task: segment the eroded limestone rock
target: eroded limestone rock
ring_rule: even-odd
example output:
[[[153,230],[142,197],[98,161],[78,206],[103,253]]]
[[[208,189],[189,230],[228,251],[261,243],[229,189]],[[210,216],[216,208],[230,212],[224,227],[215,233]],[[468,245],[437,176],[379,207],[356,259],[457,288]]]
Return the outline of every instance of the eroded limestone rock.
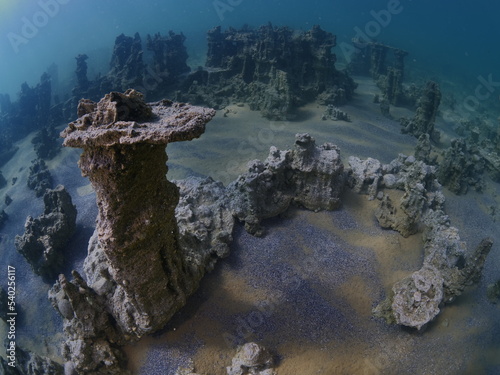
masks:
[[[103,309],[106,305],[104,297],[100,296],[91,288],[87,284],[77,272],[72,271],[73,281],[68,281],[64,275],[60,275],[59,279],[49,292],[49,298],[53,306],[63,318],[66,339],[63,346],[62,354],[67,363],[65,367],[74,369],[78,374],[91,374],[124,375],[129,373],[126,369],[126,357],[120,346],[125,343],[125,339],[109,313]]]
[[[28,215],[25,225],[25,233],[21,236],[16,236],[15,242],[17,250],[23,255],[30,264],[33,270],[36,274],[48,277],[53,277],[58,272],[64,257],[61,251],[74,233],[76,226],[76,219],[77,213],[76,208],[72,203],[71,197],[62,185],[60,185],[52,190],[47,190],[44,196],[45,209],[43,214],[35,219]]]
[[[167,173],[165,148],[168,142],[188,140],[198,137],[204,132],[205,125],[215,114],[215,110],[166,101],[145,104],[141,94],[133,90],[123,93],[113,92],[108,94],[98,103],[82,99],[78,108],[79,119],[62,132],[65,146],[84,148],[79,163],[83,175],[89,178],[96,192],[98,211],[96,230],[89,243],[89,253],[84,266],[89,285],[80,287],[96,297],[91,304],[93,308],[106,312],[107,319],[93,336],[82,336],[76,327],[69,339],[75,344],[67,345],[69,359],[85,374],[115,374],[115,365],[120,362],[119,354],[109,362],[100,359],[115,352],[114,345],[135,339],[159,329],[185,304],[187,296],[194,292],[204,271],[203,264],[210,256],[206,254],[192,254],[200,264],[193,263],[179,245],[179,232],[175,211],[179,198],[179,188],[165,178]],[[86,365],[89,346],[99,349],[98,360]],[[61,287],[55,286],[52,294],[58,294],[62,288],[67,297],[71,289],[70,283],[60,280]],[[210,238],[210,245],[219,243],[219,251],[223,253],[224,234],[212,240],[208,233],[203,244]],[[68,325],[72,326],[79,323],[70,320],[71,314],[63,312],[57,304],[59,313],[69,320]],[[77,315],[86,309],[84,301],[74,310]],[[74,273],[75,283],[81,286],[78,275]],[[195,216],[204,217],[196,207]]]
[[[43,159],[33,159],[30,168],[30,172],[28,177],[27,184],[30,189],[34,190],[37,197],[41,197],[47,189],[52,189],[52,177]]]
[[[273,368],[273,359],[271,354],[263,347],[253,342],[251,342],[243,345],[239,348],[237,354],[233,357],[231,366],[227,367],[227,375],[275,375],[276,373]]]
[[[269,119],[281,120],[293,118],[296,107],[316,99],[323,105],[341,105],[351,98],[356,84],[346,73],[338,71],[335,67],[336,58],[331,49],[336,45],[336,37],[317,26],[308,31],[294,31],[287,27],[274,27],[270,24],[254,30],[248,27],[238,30],[231,28],[223,31],[220,26],[208,31],[207,70],[200,69],[188,77],[184,83],[185,89],[178,92],[180,98],[193,102],[203,102],[216,108],[226,106],[231,101],[235,102],[242,101],[248,104],[252,110],[258,110]]]
[[[433,141],[439,141],[440,133],[434,129],[434,125],[441,99],[441,92],[437,83],[430,81],[427,83],[423,93],[419,101],[418,107],[414,116],[412,119],[403,118],[400,120],[403,127],[401,132],[413,134],[417,139],[423,134],[428,134]]]
[[[438,175],[439,181],[453,192],[458,195],[467,193],[468,189],[472,186],[476,191],[481,191],[483,186],[483,181],[482,177],[485,167],[485,160],[479,154],[477,148],[473,147],[464,139],[453,139],[449,148],[444,153],[444,157],[439,166],[439,171]]]
[[[251,234],[262,234],[262,229],[260,225],[261,220],[272,217],[284,212],[293,203],[311,210],[332,210],[340,207],[340,196],[343,190],[345,181],[343,165],[341,161],[339,150],[334,144],[326,143],[321,146],[316,146],[315,141],[309,134],[296,134],[295,148],[291,150],[281,151],[275,147],[271,147],[268,158],[263,162],[257,160],[250,162],[248,172],[239,176],[237,180],[231,183],[227,188],[231,203],[231,208],[237,218],[245,223],[245,227]]]
[[[390,180],[391,184],[383,183],[386,188],[394,188],[404,191],[397,204],[390,198],[394,193],[387,192],[380,202],[375,214],[381,226],[399,231],[405,237],[423,231],[424,257],[422,268],[395,284],[386,300],[381,302],[373,311],[375,316],[382,317],[390,323],[395,323],[420,329],[438,314],[443,303],[449,303],[462,293],[466,286],[475,283],[479,280],[485,260],[492,246],[492,239],[484,239],[473,252],[468,251],[465,243],[461,240],[457,229],[451,226],[448,216],[443,212],[445,199],[441,191],[441,186],[437,181],[436,168],[412,157],[401,156],[371,174],[370,180],[381,179],[385,181]],[[357,180],[365,182],[368,178],[368,174],[358,173]],[[358,167],[358,172],[364,170]],[[386,176],[392,176],[389,180]]]

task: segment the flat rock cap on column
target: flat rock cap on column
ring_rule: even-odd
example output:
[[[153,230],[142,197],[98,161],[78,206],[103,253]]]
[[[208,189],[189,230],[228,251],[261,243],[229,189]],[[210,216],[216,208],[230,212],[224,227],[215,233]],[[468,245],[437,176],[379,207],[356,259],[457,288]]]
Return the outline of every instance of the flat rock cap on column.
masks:
[[[141,93],[130,88],[125,93],[111,92],[97,103],[87,99],[82,99],[78,106],[78,119],[70,124],[61,134],[64,139],[64,146],[83,148],[100,146],[107,147],[118,144],[124,145],[141,143],[158,144],[164,144],[197,138],[205,131],[205,124],[211,120],[216,113],[213,109],[194,106],[183,103],[178,103],[166,100],[146,104]]]

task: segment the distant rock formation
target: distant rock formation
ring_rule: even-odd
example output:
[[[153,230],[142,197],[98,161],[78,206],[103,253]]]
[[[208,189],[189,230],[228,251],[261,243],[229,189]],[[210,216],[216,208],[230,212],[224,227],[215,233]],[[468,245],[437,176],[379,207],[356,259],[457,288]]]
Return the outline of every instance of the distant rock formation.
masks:
[[[28,217],[25,224],[25,233],[21,236],[16,236],[15,243],[17,249],[26,259],[36,274],[50,278],[58,273],[64,257],[61,251],[69,239],[74,233],[76,225],[76,218],[77,212],[75,207],[72,203],[71,197],[61,184],[53,190],[47,190],[44,196],[45,209],[43,214],[37,218]]]
[[[352,56],[348,69],[352,74],[371,76],[383,93],[383,100],[390,104],[397,106],[408,103],[409,99],[403,87],[404,73],[404,60],[409,52],[377,42],[365,42],[353,40],[353,44],[359,49]]]
[[[72,97],[64,103],[63,113],[66,120],[73,121],[80,98],[86,98],[97,101],[108,92],[115,91],[123,92],[128,89],[137,89],[149,97],[165,97],[172,96],[181,78],[190,71],[187,62],[188,55],[184,43],[186,36],[169,31],[168,36],[163,36],[158,33],[153,36],[147,35],[146,48],[152,52],[152,56],[149,60],[145,58],[140,35],[136,33],[133,37],[122,34],[116,38],[110,63],[110,69],[106,74],[98,76],[90,81],[87,76],[87,55],[81,54],[76,57],[77,68],[75,72],[77,79],[77,85],[72,92]]]
[[[258,110],[268,119],[281,120],[293,118],[294,108],[317,99],[322,104],[341,105],[351,98],[356,85],[348,75],[335,69],[336,56],[330,51],[336,44],[336,37],[317,26],[306,32],[295,32],[287,27],[274,27],[270,24],[254,30],[247,27],[237,30],[232,27],[223,32],[219,26],[208,32],[208,49],[206,66],[207,70],[201,69],[191,74],[184,83],[185,90],[178,92],[178,99],[197,103],[202,102],[214,108],[220,108],[227,105],[231,101],[248,103],[252,110]]]
[[[52,188],[52,177],[43,159],[38,158],[31,161],[30,172],[27,180],[27,184],[29,188],[35,191],[36,197],[40,197],[45,194],[46,190]]]
[[[437,83],[429,81],[426,86],[420,98],[416,112],[412,119],[404,118],[400,119],[402,127],[402,133],[408,133],[414,135],[417,139],[423,134],[429,134],[431,140],[438,142],[440,138],[440,132],[434,129],[435,119],[437,115],[439,106],[441,99],[441,92]]]
[[[49,160],[56,156],[61,150],[61,146],[58,140],[58,134],[53,126],[48,126],[41,129],[32,140],[32,143],[34,146],[35,151],[39,159]]]
[[[267,350],[267,349],[253,342],[251,342],[243,345],[239,348],[237,354],[233,357],[231,366],[227,366],[227,375],[277,375],[273,368],[274,362],[272,355]]]
[[[11,143],[26,136],[31,132],[47,126],[50,122],[51,94],[51,82],[50,77],[47,73],[43,73],[40,79],[40,83],[32,88],[26,83],[22,83],[18,101],[12,103],[8,95],[0,95],[0,165],[7,161],[14,153],[16,149]]]
[[[434,318],[440,311],[440,304],[451,302],[462,293],[465,287],[478,281],[486,258],[492,246],[491,239],[484,239],[474,251],[468,252],[465,244],[459,237],[458,230],[450,225],[449,219],[443,211],[445,199],[436,176],[436,167],[427,165],[411,156],[401,155],[389,164],[383,166],[378,160],[370,159],[363,161],[353,157],[349,160],[352,170],[350,178],[355,182],[350,184],[356,191],[363,192],[363,187],[367,187],[371,197],[379,196],[378,189],[398,189],[404,192],[398,203],[393,203],[389,190],[383,195],[375,214],[381,227],[397,230],[405,237],[423,231],[424,249],[424,259],[422,268],[411,275],[394,284],[387,298],[374,309],[374,314],[390,322],[420,329]]]

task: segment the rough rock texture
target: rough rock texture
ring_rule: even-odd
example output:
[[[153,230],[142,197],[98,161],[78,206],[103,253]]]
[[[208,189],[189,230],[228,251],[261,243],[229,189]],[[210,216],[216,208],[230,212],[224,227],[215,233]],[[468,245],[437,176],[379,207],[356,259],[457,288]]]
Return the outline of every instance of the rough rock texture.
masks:
[[[160,329],[185,303],[187,296],[194,292],[204,271],[201,264],[188,264],[192,259],[186,258],[179,244],[179,232],[175,212],[179,199],[179,188],[165,178],[167,172],[165,146],[171,142],[189,140],[200,136],[205,131],[205,125],[215,114],[214,110],[165,100],[146,105],[141,94],[132,89],[123,94],[115,92],[108,94],[98,103],[82,99],[78,108],[79,119],[67,127],[61,134],[65,139],[63,145],[84,148],[79,163],[83,175],[88,176],[96,192],[98,211],[96,230],[89,243],[89,254],[85,262],[85,270],[89,284],[89,292],[99,296],[98,309],[107,312],[110,322],[120,333],[122,341],[129,341]],[[85,368],[84,373],[106,374],[111,371],[106,363],[90,362],[86,359],[79,360],[79,346],[70,346],[68,356]],[[230,235],[211,239],[212,234],[198,232],[204,246],[209,241],[220,246],[216,251],[224,253],[223,242],[230,239]],[[105,350],[118,340],[113,336],[99,335]],[[192,254],[200,263],[212,254]],[[203,215],[198,206],[194,211],[194,216],[202,219]],[[88,345],[92,345],[92,338],[88,338]],[[186,234],[185,241],[190,240]],[[199,225],[191,223],[192,227]]]
[[[336,44],[336,37],[317,26],[306,32],[295,32],[287,27],[275,27],[268,25],[254,30],[247,27],[237,30],[232,27],[223,32],[219,26],[208,32],[207,70],[200,70],[192,74],[185,82],[185,89],[180,94],[180,99],[192,102],[204,102],[216,108],[227,105],[229,99],[235,102],[242,101],[248,103],[252,110],[259,110],[266,118],[282,120],[293,117],[295,107],[317,99],[324,105],[330,104],[341,105],[351,98],[355,84],[349,76],[336,70],[334,64],[337,57],[330,51]]]
[[[16,236],[15,243],[17,249],[27,260],[36,274],[48,277],[53,277],[58,271],[63,261],[63,255],[62,250],[75,230],[77,213],[76,208],[72,203],[71,197],[61,184],[52,190],[47,190],[44,196],[45,209],[43,214],[37,218],[28,217],[25,224],[25,233],[21,236]]]
[[[167,36],[162,36],[159,32],[153,36],[148,35],[147,38],[146,48],[153,53],[153,60],[151,64],[152,71],[149,72],[150,75],[161,78],[161,82],[158,82],[154,90],[160,92],[168,88],[168,86],[177,83],[180,78],[191,70],[187,63],[188,56],[186,48],[184,44],[186,37],[182,34],[177,34],[170,30]]]
[[[227,188],[231,203],[231,209],[239,220],[245,222],[245,227],[251,234],[261,234],[262,229],[260,225],[261,220],[275,216],[287,210],[289,206],[293,203],[311,210],[331,210],[340,207],[340,196],[343,190],[345,181],[344,174],[344,168],[340,157],[339,150],[335,145],[328,143],[318,147],[313,139],[308,133],[296,135],[295,146],[293,150],[280,151],[275,147],[271,147],[269,157],[263,162],[257,160],[250,162],[248,172],[239,176],[237,180],[231,183]]]
[[[345,112],[334,106],[330,104],[326,108],[322,116],[322,120],[331,119],[329,120],[337,121],[341,120],[342,121],[350,122],[350,118],[348,114]]]
[[[44,159],[48,160],[51,159],[59,153],[61,149],[61,147],[58,141],[58,135],[54,127],[49,126],[42,128],[32,140],[32,143],[34,146],[35,151],[39,159]]]
[[[211,270],[218,258],[226,257],[229,253],[229,247],[232,241],[232,233],[235,220],[232,213],[229,209],[230,204],[225,188],[221,182],[214,181],[210,178],[203,179],[192,177],[187,179],[173,182],[178,186],[180,195],[179,202],[175,210],[179,231],[178,242],[184,257],[188,260],[187,264],[193,279],[201,279],[206,270]]]
[[[136,33],[133,37],[122,34],[116,38],[110,63],[110,69],[106,74],[97,76],[94,80],[87,79],[87,55],[80,55],[76,56],[77,66],[75,73],[77,78],[77,86],[73,89],[71,98],[64,103],[62,110],[64,118],[69,121],[73,120],[80,98],[86,98],[97,101],[108,92],[115,91],[123,91],[132,88],[142,92],[147,96],[162,97],[174,97],[173,92],[178,89],[176,85],[183,74],[189,72],[186,62],[188,57],[184,44],[185,36],[169,31],[168,36],[163,36],[158,33],[153,36],[147,36],[146,48],[152,52],[150,56],[145,56],[140,35]]]
[[[350,167],[348,177],[348,185],[357,193],[368,193],[370,201],[371,200],[375,199],[381,179],[381,169],[382,165],[378,160],[371,158],[364,160],[351,156],[348,161]]]
[[[43,159],[34,159],[30,168],[30,172],[27,180],[27,184],[30,189],[34,190],[37,197],[40,197],[45,194],[46,190],[52,188],[52,177]]]
[[[447,187],[456,194],[466,194],[469,188],[472,187],[477,191],[481,191],[483,187],[483,182],[482,175],[485,169],[485,161],[480,155],[477,147],[469,145],[465,139],[453,139],[449,148],[445,150],[443,159],[439,165],[438,178],[441,184]]]
[[[239,349],[237,353],[233,358],[231,366],[227,366],[227,375],[275,375],[276,373],[273,368],[273,357],[265,348],[253,342],[242,345]]]
[[[65,366],[67,373],[73,374],[75,370],[77,374],[99,375],[103,374],[110,375],[124,375],[129,373],[126,369],[126,356],[120,347],[125,341],[119,329],[110,314],[102,308],[106,305],[104,297],[98,295],[93,289],[89,287],[77,272],[72,271],[73,281],[69,282],[64,275],[60,275],[59,279],[49,292],[49,298],[53,306],[63,318],[66,339],[63,346],[62,355],[67,362]]]
[[[381,302],[373,311],[376,316],[385,318],[388,322],[400,324],[419,329],[432,320],[439,313],[441,304],[451,302],[462,293],[466,286],[475,283],[479,280],[484,262],[492,246],[492,240],[486,239],[472,252],[468,251],[464,242],[460,240],[458,230],[450,225],[449,219],[443,212],[445,198],[441,191],[441,186],[436,178],[436,167],[427,165],[411,156],[400,155],[388,165],[382,165],[376,160],[362,161],[354,158],[349,160],[351,167],[350,178],[354,180],[353,188],[360,193],[366,185],[371,188],[375,186],[374,181],[381,181],[376,187],[401,190],[403,194],[386,191],[375,214],[381,226],[399,231],[405,237],[423,231],[424,257],[422,268],[395,284],[386,300]],[[390,196],[400,196],[399,203],[394,203]],[[377,196],[376,188],[373,188],[369,196]]]
[[[141,85],[144,74],[145,67],[143,61],[142,40],[137,32],[133,37],[129,37],[122,34],[115,39],[115,43],[110,64],[110,70],[107,75],[103,80],[110,89],[123,91],[129,88],[135,88]]]
[[[428,134],[433,141],[439,141],[440,135],[438,131],[434,129],[434,125],[441,99],[441,92],[437,83],[430,81],[427,83],[423,93],[419,100],[418,107],[414,116],[412,119],[404,118],[400,119],[403,133],[409,133],[418,138],[423,134]]]

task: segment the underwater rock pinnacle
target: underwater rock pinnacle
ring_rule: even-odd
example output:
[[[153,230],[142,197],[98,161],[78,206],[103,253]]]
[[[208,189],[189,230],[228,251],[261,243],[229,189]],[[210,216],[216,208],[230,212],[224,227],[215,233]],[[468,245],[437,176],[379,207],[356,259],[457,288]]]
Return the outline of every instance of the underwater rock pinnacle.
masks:
[[[186,298],[193,290],[192,283],[186,275],[186,265],[178,244],[178,227],[174,212],[179,199],[178,188],[166,178],[167,169],[165,147],[170,142],[189,140],[199,137],[205,131],[205,125],[215,114],[214,110],[166,100],[146,104],[141,93],[134,90],[128,90],[124,93],[110,92],[98,104],[88,100],[81,100],[78,109],[79,119],[68,126],[60,135],[65,138],[63,146],[84,148],[79,163],[83,175],[89,178],[96,192],[98,209],[96,230],[89,244],[89,258],[104,260],[106,262],[86,262],[86,271],[89,283],[97,293],[106,297],[107,308],[125,334],[138,337],[162,328],[175,312],[184,305]]]

